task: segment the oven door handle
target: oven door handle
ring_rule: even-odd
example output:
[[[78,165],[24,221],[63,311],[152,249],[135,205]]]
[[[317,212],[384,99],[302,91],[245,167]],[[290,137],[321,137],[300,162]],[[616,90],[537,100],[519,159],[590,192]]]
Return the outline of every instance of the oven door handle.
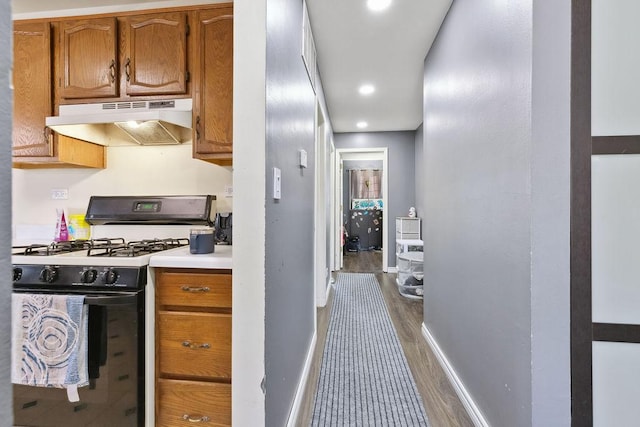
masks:
[[[103,306],[126,305],[135,304],[137,301],[138,293],[134,293],[129,295],[122,295],[100,296],[85,296],[84,301],[85,305]]]

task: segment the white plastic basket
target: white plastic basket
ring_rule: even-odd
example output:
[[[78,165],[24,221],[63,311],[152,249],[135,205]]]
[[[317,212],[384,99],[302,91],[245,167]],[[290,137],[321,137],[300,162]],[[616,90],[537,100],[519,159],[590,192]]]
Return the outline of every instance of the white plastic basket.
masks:
[[[405,253],[399,254],[397,258],[398,262],[397,266],[398,270],[397,282],[399,291],[404,296],[416,298],[422,298],[423,292],[423,284],[422,286],[424,276],[423,263],[423,252],[407,252]]]

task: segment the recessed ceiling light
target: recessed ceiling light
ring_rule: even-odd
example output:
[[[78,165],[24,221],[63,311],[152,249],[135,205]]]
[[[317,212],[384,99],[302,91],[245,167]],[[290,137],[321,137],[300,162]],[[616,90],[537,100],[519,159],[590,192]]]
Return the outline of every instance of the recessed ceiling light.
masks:
[[[367,127],[368,125],[369,124],[365,121],[361,121],[356,124],[356,125],[359,129],[363,129]]]
[[[375,90],[375,88],[373,85],[369,84],[365,84],[359,87],[359,93],[362,95],[368,95],[372,94]]]
[[[367,0],[367,5],[370,10],[375,11],[381,11],[385,9],[390,6],[391,2],[391,0]]]

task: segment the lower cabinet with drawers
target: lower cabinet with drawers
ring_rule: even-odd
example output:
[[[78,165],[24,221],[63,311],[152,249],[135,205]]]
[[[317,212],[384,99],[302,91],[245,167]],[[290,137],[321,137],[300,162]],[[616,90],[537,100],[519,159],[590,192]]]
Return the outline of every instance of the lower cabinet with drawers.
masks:
[[[201,423],[208,426],[227,426],[231,424],[231,270],[157,268],[156,276],[156,426],[185,426],[194,423]]]

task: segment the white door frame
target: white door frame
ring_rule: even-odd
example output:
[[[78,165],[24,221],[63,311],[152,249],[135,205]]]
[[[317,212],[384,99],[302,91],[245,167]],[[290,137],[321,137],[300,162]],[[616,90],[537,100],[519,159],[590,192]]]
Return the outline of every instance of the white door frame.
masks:
[[[382,268],[383,272],[388,272],[388,255],[389,251],[388,242],[388,234],[389,230],[388,225],[388,178],[390,173],[388,163],[388,147],[381,147],[379,148],[360,148],[336,149],[336,163],[341,163],[334,165],[336,169],[340,167],[343,160],[382,160],[383,164],[382,194],[383,204],[383,235],[382,254],[383,264]],[[341,221],[336,226],[337,230],[341,230],[344,209],[348,209],[348,207],[343,207],[341,203],[335,207],[340,211],[335,214]],[[344,189],[340,186],[336,185],[333,191],[338,191],[338,187],[342,190],[338,196],[341,202],[343,199],[343,193]],[[342,258],[342,248],[335,246],[334,251],[339,251]],[[337,180],[342,180],[342,176],[340,176]],[[337,255],[339,252],[333,252]]]
[[[328,143],[326,115],[320,103],[316,102],[315,145],[314,203],[314,277],[315,299],[316,307],[323,307],[326,305],[331,275],[328,267],[327,250],[329,243],[327,240],[327,223],[326,190],[329,183],[329,178],[327,172],[327,166],[330,160],[330,156],[326,156]]]
[[[333,168],[333,174],[334,178],[331,190],[333,195],[332,216],[332,234],[334,237],[334,244],[332,247],[332,254],[334,270],[332,271],[337,271],[343,269],[343,230],[342,226],[343,222],[342,217],[343,208],[342,204],[343,180],[343,161],[340,155],[334,148],[334,152],[332,160]]]
[[[336,239],[341,237],[333,231],[337,228],[335,228],[336,214],[335,216],[336,191],[334,190],[336,187],[336,170],[334,166],[336,163],[336,155],[335,146],[332,139],[329,140],[330,146],[330,156],[329,163],[330,167],[329,171],[330,175],[330,186],[329,188],[331,197],[330,204],[330,239],[329,246],[331,255],[329,261],[329,271],[333,272],[337,270],[336,265],[337,258],[334,254],[336,245],[340,245],[340,241],[336,242]]]

